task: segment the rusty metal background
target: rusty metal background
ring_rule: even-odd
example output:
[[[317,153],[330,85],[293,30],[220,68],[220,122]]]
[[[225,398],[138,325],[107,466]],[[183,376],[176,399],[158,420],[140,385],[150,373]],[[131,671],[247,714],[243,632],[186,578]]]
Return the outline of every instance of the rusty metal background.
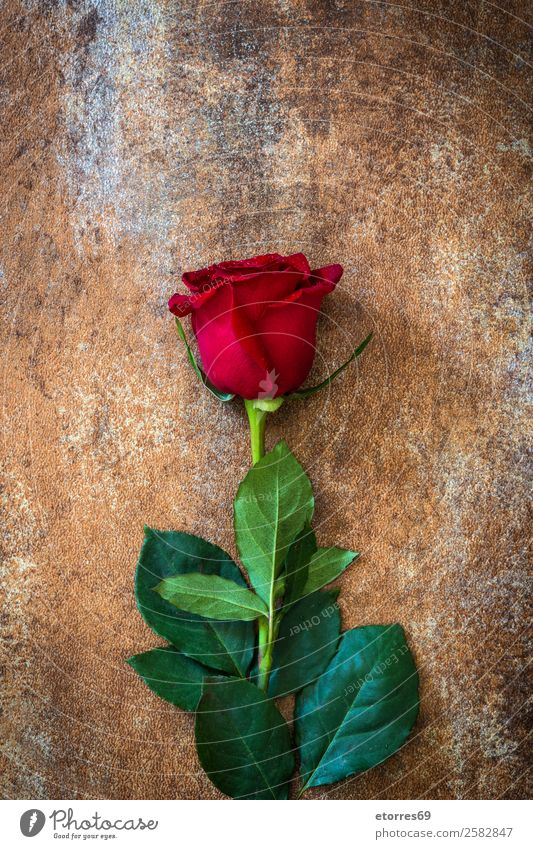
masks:
[[[527,436],[527,224],[530,178],[531,7],[529,3],[428,0],[226,0],[222,2],[120,0],[7,1],[1,5],[2,209],[0,272],[6,345],[2,369],[5,504],[3,602],[4,795],[9,798],[213,798],[218,794],[200,769],[194,751],[192,718],[157,699],[124,663],[125,656],[157,643],[136,612],[131,583],[144,523],[201,533],[232,551],[231,500],[248,463],[246,424],[241,406],[223,407],[197,387],[165,306],[181,272],[213,261],[271,251],[305,251],[313,266],[341,261],[345,278],[324,304],[314,377],[325,376],[372,327],[376,338],[359,363],[323,396],[272,416],[269,442],[283,434],[311,475],[317,492],[318,542],[358,548],[364,555],[342,580],[343,626],[400,620],[404,625],[421,671],[422,712],[414,734],[399,754],[372,772],[325,790],[329,798],[518,798],[527,795]]]

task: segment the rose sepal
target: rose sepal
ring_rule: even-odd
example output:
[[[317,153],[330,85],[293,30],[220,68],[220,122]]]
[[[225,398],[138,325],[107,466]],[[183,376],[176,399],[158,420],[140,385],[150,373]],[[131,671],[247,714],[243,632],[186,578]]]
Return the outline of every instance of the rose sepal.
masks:
[[[337,376],[343,372],[352,361],[359,357],[371,340],[374,332],[370,332],[360,345],[354,351],[347,361],[340,366],[330,375],[320,383],[312,387],[298,390],[285,396],[286,400],[300,400],[308,397],[320,391],[330,385]]]

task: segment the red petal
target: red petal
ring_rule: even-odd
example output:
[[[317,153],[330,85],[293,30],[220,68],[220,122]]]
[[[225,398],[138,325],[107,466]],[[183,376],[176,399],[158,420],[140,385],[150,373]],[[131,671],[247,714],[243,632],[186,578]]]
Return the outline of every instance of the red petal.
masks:
[[[298,388],[305,380],[312,366],[316,350],[316,327],[323,298],[334,289],[335,283],[327,280],[299,290],[288,298],[273,305],[265,311],[258,324],[262,343],[278,375],[277,382],[278,387],[277,395],[285,394]]]
[[[259,384],[267,371],[264,351],[258,342],[256,334],[250,331],[243,314],[235,305],[233,299],[233,287],[224,284],[216,290],[216,297],[209,299],[200,311],[194,311],[192,317],[192,326],[197,339],[203,366],[207,375],[214,385],[222,391],[234,393],[246,398],[256,398],[259,391]]]
[[[189,314],[192,310],[191,296],[175,293],[168,301],[168,309],[174,314],[179,317],[183,317]]]
[[[325,282],[330,283],[334,286],[338,283],[342,276],[343,272],[343,267],[339,264],[335,264],[327,266],[311,271],[312,278],[316,278],[320,282]]]

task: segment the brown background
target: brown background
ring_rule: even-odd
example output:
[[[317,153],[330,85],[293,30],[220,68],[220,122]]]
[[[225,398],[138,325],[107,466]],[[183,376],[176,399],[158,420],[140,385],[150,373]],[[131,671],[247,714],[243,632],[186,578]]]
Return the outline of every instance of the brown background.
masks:
[[[311,475],[316,489],[319,543],[356,547],[365,554],[340,583],[344,626],[398,620],[404,624],[421,672],[422,710],[415,732],[401,752],[381,767],[325,791],[331,798],[516,797],[526,796],[526,504],[527,208],[530,171],[528,40],[533,11],[527,2],[370,2],[366,0],[242,0],[238,2],[27,2],[2,4],[2,287],[7,345],[2,371],[5,466],[4,744],[6,797],[213,798],[218,794],[199,768],[194,750],[192,717],[157,699],[124,663],[125,656],[158,643],[135,610],[131,582],[144,524],[201,533],[232,551],[231,500],[248,463],[246,423],[239,403],[224,407],[198,388],[165,307],[181,272],[210,262],[270,251],[305,251],[313,266],[340,261],[346,276],[324,305],[314,377],[326,376],[372,327],[376,337],[359,364],[316,400],[284,408],[270,421],[269,444],[282,433]]]

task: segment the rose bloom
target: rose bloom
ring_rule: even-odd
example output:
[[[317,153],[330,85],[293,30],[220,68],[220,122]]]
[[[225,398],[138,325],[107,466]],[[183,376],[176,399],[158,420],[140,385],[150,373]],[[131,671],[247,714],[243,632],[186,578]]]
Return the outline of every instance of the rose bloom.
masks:
[[[302,252],[286,257],[274,253],[237,261],[221,262],[197,271],[184,273],[182,279],[192,294],[174,294],[169,302],[169,310],[180,318],[189,314],[206,375],[218,390],[250,399],[279,397],[297,389],[307,377],[315,356],[316,325],[323,298],[334,289],[343,272],[341,265],[336,264],[313,270]]]

